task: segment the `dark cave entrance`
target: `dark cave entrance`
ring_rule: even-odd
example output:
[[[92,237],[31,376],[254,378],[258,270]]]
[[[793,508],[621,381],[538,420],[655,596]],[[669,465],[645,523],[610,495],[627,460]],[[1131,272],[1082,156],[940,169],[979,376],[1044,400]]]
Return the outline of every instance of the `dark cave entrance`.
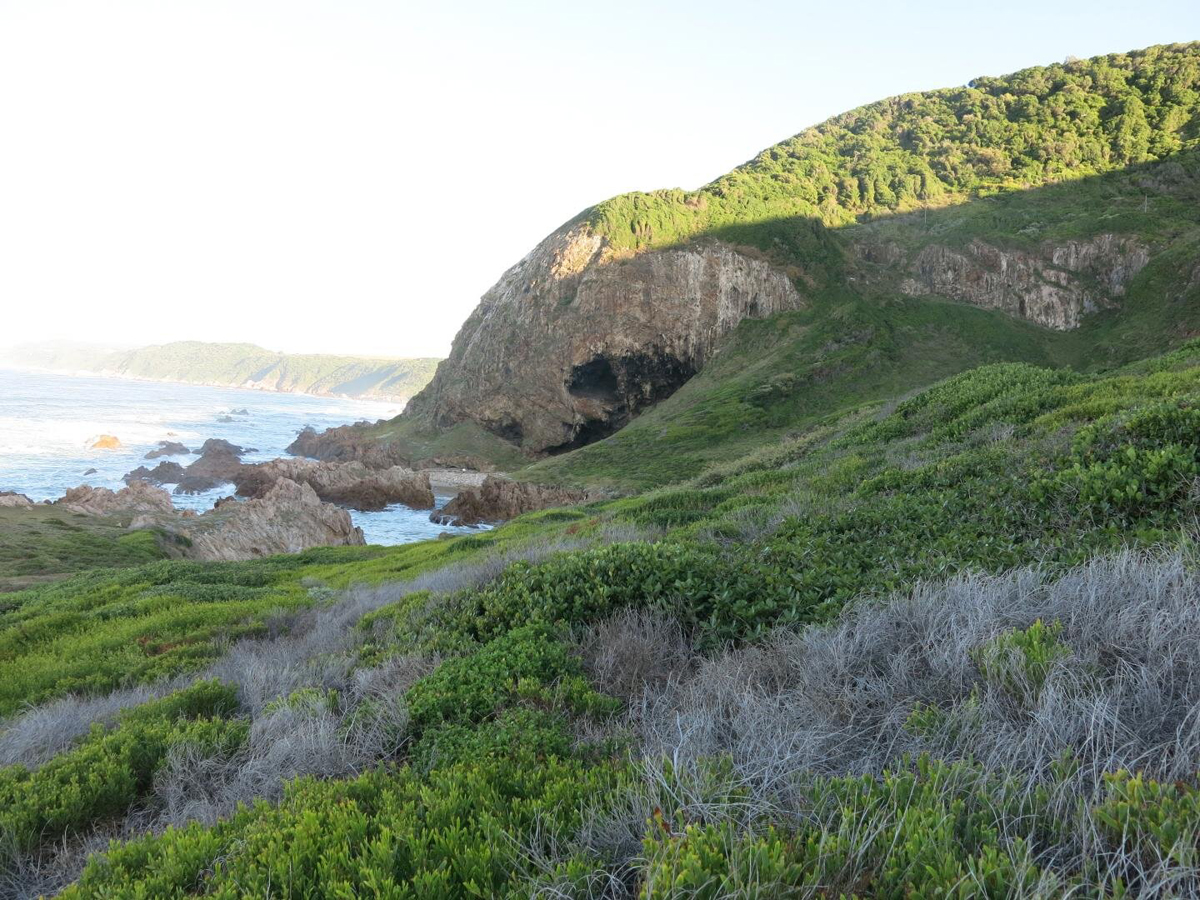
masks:
[[[586,363],[573,367],[567,386],[568,391],[572,396],[616,403],[620,399],[621,385],[616,371],[608,358],[598,355]]]
[[[569,451],[597,441],[619,430],[641,411],[670,396],[697,372],[693,363],[681,360],[670,354],[653,350],[615,356],[597,355],[588,361],[573,367],[566,383],[567,392],[573,397],[599,403],[603,410],[600,416],[589,418],[576,424],[570,438],[558,446],[547,448],[548,453],[555,454]]]

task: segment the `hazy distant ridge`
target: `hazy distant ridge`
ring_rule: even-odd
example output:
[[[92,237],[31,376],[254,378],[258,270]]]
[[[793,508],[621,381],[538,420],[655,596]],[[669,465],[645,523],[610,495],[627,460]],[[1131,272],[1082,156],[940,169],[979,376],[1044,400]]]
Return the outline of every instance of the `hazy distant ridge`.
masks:
[[[430,381],[439,360],[432,358],[400,359],[369,358],[315,354],[287,354],[274,352],[250,343],[213,343],[185,341],[119,351],[82,345],[32,344],[3,351],[0,360],[19,366],[57,371],[88,372],[107,376],[258,389],[276,391],[405,401]]]

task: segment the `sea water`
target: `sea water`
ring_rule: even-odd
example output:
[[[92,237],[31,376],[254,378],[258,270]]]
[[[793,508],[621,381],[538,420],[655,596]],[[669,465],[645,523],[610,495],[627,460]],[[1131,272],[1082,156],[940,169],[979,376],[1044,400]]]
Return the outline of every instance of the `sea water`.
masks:
[[[187,466],[196,455],[143,459],[161,441],[176,441],[195,451],[207,438],[220,438],[255,450],[241,457],[247,463],[287,456],[286,448],[306,424],[319,430],[356,421],[389,418],[399,413],[398,405],[382,402],[194,385],[5,370],[0,369],[0,490],[20,491],[36,501],[60,498],[68,488],[84,484],[117,490],[125,486],[121,477],[141,464],[150,467],[165,459]],[[433,524],[427,510],[414,510],[397,503],[384,510],[371,512],[349,511],[354,523],[363,529],[368,544],[399,544],[432,538],[445,531],[471,531]],[[204,493],[172,495],[176,507],[205,511],[218,499],[234,492],[231,484]],[[120,449],[104,450],[90,447],[100,435],[114,435],[121,443]],[[449,495],[437,496],[438,508],[449,499]]]

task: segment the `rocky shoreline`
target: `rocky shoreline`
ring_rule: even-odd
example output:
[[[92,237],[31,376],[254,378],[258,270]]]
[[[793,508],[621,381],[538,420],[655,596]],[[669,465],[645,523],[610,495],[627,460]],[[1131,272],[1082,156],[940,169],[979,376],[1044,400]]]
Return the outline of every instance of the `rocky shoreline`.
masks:
[[[176,441],[164,440],[142,457],[155,465],[140,465],[122,478],[127,486],[119,490],[83,485],[68,489],[60,499],[38,503],[15,491],[0,492],[0,507],[29,508],[50,506],[79,515],[108,518],[131,530],[155,530],[171,556],[200,560],[243,560],[323,546],[349,546],[365,544],[364,532],[354,525],[348,510],[377,511],[398,503],[414,510],[430,510],[429,521],[448,527],[474,527],[498,523],[535,510],[596,500],[589,492],[526,483],[459,465],[409,467],[378,445],[367,448],[343,439],[356,434],[351,425],[318,434],[311,429],[302,430],[288,451],[299,455],[249,463],[241,458],[254,450],[213,438],[193,450]],[[178,495],[208,492],[228,484],[234,495],[222,497],[207,512],[176,508],[168,488]],[[306,458],[297,451],[321,451],[323,459]],[[438,497],[452,496],[442,509],[437,509]]]

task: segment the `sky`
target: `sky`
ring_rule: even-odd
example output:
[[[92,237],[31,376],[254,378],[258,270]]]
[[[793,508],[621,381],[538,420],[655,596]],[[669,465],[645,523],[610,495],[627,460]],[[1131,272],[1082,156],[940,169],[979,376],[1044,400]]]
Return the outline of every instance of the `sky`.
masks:
[[[0,345],[50,339],[134,345],[184,339],[252,341],[274,350],[391,356],[444,356],[459,326],[486,290],[544,236],[591,204],[627,190],[701,186],[773,144],[838,112],[894,94],[953,85],[1033,65],[1200,38],[1200,2],[922,2],[653,2],[282,0],[0,0]]]

